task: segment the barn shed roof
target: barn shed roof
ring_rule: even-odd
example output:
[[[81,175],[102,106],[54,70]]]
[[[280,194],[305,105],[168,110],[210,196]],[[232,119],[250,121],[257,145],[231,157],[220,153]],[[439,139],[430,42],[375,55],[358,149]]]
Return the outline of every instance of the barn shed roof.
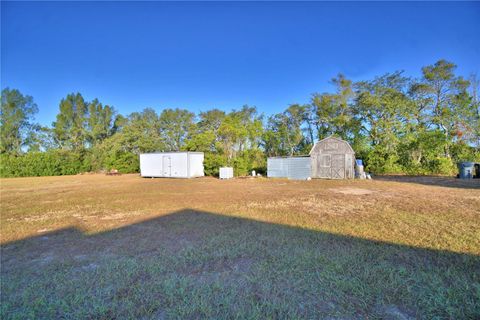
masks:
[[[330,140],[335,140],[340,143],[342,143],[348,147],[346,148],[350,151],[347,153],[351,153],[353,154],[355,153],[353,149],[348,142],[339,138],[333,136],[329,136],[329,137],[323,139],[315,143],[315,144],[312,148],[309,154],[310,155],[313,153],[317,146],[326,142]]]

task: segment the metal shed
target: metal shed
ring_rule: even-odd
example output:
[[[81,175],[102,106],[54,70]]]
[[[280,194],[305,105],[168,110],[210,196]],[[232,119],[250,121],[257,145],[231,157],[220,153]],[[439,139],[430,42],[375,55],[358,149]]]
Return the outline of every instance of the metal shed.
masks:
[[[316,143],[310,152],[312,172],[312,178],[343,179],[354,179],[354,171],[355,153],[349,144],[345,141],[331,136]]]
[[[299,156],[295,157],[273,157],[267,159],[267,177],[286,178],[296,180],[304,180],[311,177],[311,162],[309,156]]]
[[[183,178],[204,177],[204,168],[203,164],[204,156],[204,152],[160,152],[158,153],[148,153],[140,154],[140,171],[142,177],[160,177]]]

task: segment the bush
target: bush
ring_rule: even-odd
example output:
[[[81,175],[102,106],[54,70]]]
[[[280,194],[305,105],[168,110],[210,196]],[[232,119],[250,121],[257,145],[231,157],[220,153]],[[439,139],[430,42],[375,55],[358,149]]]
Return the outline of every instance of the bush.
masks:
[[[476,148],[475,148],[464,143],[460,143],[452,145],[451,149],[452,157],[455,161],[455,162],[468,161],[480,162],[480,149]]]
[[[238,154],[234,161],[233,165],[234,169],[235,176],[244,176],[249,175],[252,170],[254,170],[258,173],[265,174],[266,172],[266,158],[261,150],[257,149],[252,150],[248,150]]]
[[[234,159],[233,167],[235,176],[244,176],[248,175],[251,167],[249,162],[247,158],[245,157],[238,157]]]
[[[90,166],[89,164],[84,162],[85,154],[81,152],[76,152],[60,150],[50,150],[46,152],[30,152],[19,156],[2,154],[0,158],[0,177],[15,177],[38,176],[68,175],[75,174],[86,171]]]
[[[227,160],[225,156],[213,153],[205,153],[204,162],[204,169],[205,175],[210,176],[219,176],[219,168],[227,165]]]
[[[118,152],[110,154],[106,158],[104,162],[104,167],[106,170],[115,169],[122,173],[135,173],[140,171],[139,155],[129,152]]]
[[[397,174],[405,172],[402,167],[398,162],[398,156],[391,154],[389,154],[383,150],[379,149],[373,149],[365,155],[366,170],[373,173],[378,174]]]
[[[457,170],[456,166],[451,159],[446,158],[442,157],[438,157],[438,158],[431,160],[429,164],[430,173],[434,174],[445,175],[452,175],[456,174]]]

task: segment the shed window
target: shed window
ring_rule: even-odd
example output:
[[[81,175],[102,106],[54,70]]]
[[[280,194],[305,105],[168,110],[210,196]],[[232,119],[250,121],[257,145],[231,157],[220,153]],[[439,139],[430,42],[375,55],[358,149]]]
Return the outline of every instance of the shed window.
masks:
[[[337,150],[338,148],[338,143],[336,142],[328,142],[326,143],[325,144],[325,150]]]
[[[320,166],[323,167],[330,167],[331,165],[331,155],[321,155],[320,158]]]

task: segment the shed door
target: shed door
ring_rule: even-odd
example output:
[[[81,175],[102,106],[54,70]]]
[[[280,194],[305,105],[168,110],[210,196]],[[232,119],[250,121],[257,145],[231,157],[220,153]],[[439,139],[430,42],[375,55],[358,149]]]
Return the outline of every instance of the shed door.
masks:
[[[318,177],[321,178],[331,178],[331,155],[327,154],[321,154],[317,159],[317,169]]]
[[[171,177],[171,157],[169,156],[163,156],[163,176],[166,177]]]
[[[336,155],[332,155],[331,176],[332,174],[331,178],[336,179],[344,179],[345,177],[345,155],[343,154],[334,154]]]

